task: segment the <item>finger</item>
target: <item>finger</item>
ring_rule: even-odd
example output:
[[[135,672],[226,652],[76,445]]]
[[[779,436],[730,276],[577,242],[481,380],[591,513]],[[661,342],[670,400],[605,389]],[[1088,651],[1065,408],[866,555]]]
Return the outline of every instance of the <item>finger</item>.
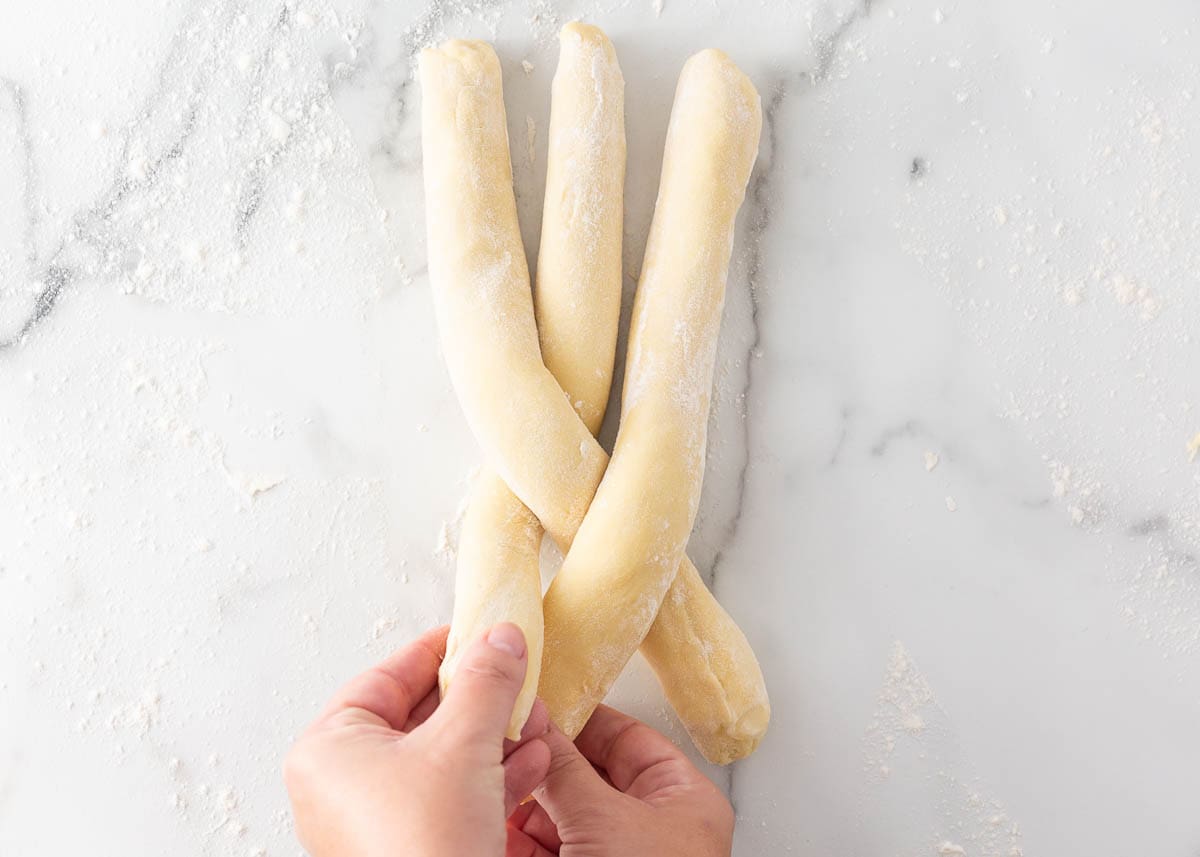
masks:
[[[518,829],[550,851],[556,852],[561,848],[562,844],[557,828],[544,809],[535,801],[528,801],[517,809],[509,819],[509,825]]]
[[[341,711],[353,708],[362,710],[395,729],[402,728],[416,705],[436,686],[437,672],[444,654],[448,628],[444,626],[430,631],[378,664],[352,679],[335,694],[314,725],[321,724]]]
[[[508,816],[506,820],[506,825],[519,829],[523,829],[524,824],[538,805],[534,800],[530,799],[520,803]]]
[[[534,702],[529,716],[522,730],[520,740],[515,742],[505,738],[503,754],[506,757],[531,739],[539,737],[545,734],[549,727],[549,714],[544,702],[539,699]]]
[[[506,758],[503,763],[505,790],[505,816],[511,814],[523,800],[530,795],[534,787],[544,779],[550,764],[550,750],[544,741],[534,738],[521,746]]]
[[[549,725],[549,717],[547,708],[542,700],[536,700],[524,728],[523,726],[520,741],[505,740],[503,754],[506,757],[531,738],[538,737],[545,733]],[[435,687],[413,709],[403,728],[403,732],[410,732],[426,721],[439,706],[439,692]]]
[[[411,711],[402,731],[410,732],[418,727],[428,719],[437,708],[439,701],[439,692],[435,686]]]
[[[503,754],[506,757],[530,739],[544,735],[549,725],[549,713],[543,701],[536,700],[522,732],[520,741],[505,740]],[[439,692],[435,687],[413,709],[403,728],[403,732],[411,732],[427,720],[437,708],[439,704]]]
[[[553,851],[547,849],[534,839],[518,829],[509,826],[507,830],[507,837],[505,853],[505,857],[554,857],[558,854],[557,850]]]
[[[499,751],[526,671],[527,651],[523,633],[519,627],[510,623],[498,623],[471,645],[461,659],[447,694],[430,720],[451,735],[456,743],[494,746]]]
[[[600,804],[618,795],[600,777],[571,741],[553,725],[550,730],[542,739],[550,749],[551,755],[550,765],[545,778],[532,792],[556,827],[561,827],[579,818],[580,814],[594,813]]]
[[[593,764],[604,769],[613,785],[623,792],[628,792],[638,779],[652,770],[662,773],[664,767],[686,779],[684,775],[691,765],[684,754],[665,736],[638,720],[601,704],[576,738],[576,745],[583,756]]]

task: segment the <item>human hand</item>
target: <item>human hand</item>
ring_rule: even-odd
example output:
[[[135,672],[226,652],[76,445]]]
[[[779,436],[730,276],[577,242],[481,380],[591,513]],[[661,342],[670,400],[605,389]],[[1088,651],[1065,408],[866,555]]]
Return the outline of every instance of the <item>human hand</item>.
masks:
[[[448,628],[435,629],[345,685],[292,748],[284,763],[284,778],[292,803],[298,838],[313,857],[389,857],[400,854],[416,857],[500,857],[505,847],[505,818],[547,773],[551,753],[541,737],[549,723],[544,705],[536,705],[517,743],[502,740],[526,669],[526,646],[519,628],[503,622],[474,642],[462,658],[453,684],[439,705],[436,675],[444,654]]]
[[[554,727],[542,738],[551,750],[549,772],[533,793],[537,801],[520,807],[509,819],[506,857],[630,857],[647,854],[656,857],[730,857],[735,816],[727,799],[668,739],[643,723],[602,705],[596,711],[573,743]]]

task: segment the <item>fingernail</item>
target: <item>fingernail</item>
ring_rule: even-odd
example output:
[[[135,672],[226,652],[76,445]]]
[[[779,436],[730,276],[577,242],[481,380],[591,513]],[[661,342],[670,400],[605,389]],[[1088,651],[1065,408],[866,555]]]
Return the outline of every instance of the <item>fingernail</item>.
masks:
[[[523,633],[516,625],[509,623],[500,623],[491,629],[486,638],[487,643],[494,648],[519,659],[524,658],[526,653],[526,647]]]

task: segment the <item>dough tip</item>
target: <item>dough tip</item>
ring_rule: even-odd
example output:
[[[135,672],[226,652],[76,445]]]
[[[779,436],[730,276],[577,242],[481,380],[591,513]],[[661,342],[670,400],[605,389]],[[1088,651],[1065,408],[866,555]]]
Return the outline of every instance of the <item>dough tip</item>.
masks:
[[[560,41],[565,41],[569,38],[576,38],[582,41],[588,41],[598,44],[608,44],[609,40],[606,34],[597,26],[577,20],[565,25],[560,32]]]
[[[452,39],[444,42],[437,46],[424,48],[419,55],[419,65],[422,71],[433,63],[444,63],[457,65],[460,70],[459,74],[464,83],[477,84],[488,75],[498,75],[500,66],[498,57],[489,43],[479,40]]]

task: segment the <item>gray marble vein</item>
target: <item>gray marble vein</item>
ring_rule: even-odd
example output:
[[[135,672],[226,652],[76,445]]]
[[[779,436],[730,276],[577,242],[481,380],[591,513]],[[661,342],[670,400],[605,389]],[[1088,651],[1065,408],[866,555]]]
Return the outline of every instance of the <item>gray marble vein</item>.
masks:
[[[745,384],[738,396],[747,418],[742,421],[741,464],[736,480],[736,499],[732,516],[725,526],[725,533],[716,550],[709,574],[709,584],[715,591],[718,572],[727,550],[736,538],[744,507],[747,478],[752,459],[752,431],[751,406],[754,370],[762,338],[759,322],[760,303],[759,292],[764,266],[763,254],[773,216],[772,183],[779,168],[778,114],[792,89],[794,77],[780,74],[764,88],[770,94],[763,111],[766,159],[761,158],[747,195],[746,217],[748,224],[746,241],[750,249],[747,270],[747,286],[751,303],[751,323],[754,330],[744,357],[746,367]],[[827,79],[839,47],[855,25],[872,12],[872,0],[865,1],[843,17],[830,32],[814,41],[815,66],[804,75],[816,86]]]
[[[22,235],[26,261],[31,270],[35,266],[37,254],[36,239],[38,216],[36,205],[36,197],[38,181],[37,169],[33,154],[33,145],[30,132],[25,93],[19,84],[7,78],[0,78],[0,89],[7,93],[20,147],[19,155],[22,175],[21,202],[24,215],[24,224]]]
[[[38,218],[36,202],[38,182],[25,94],[21,86],[13,80],[0,77],[0,90],[6,94],[20,150],[17,155],[20,161],[22,224],[21,241],[26,269],[26,276],[36,279],[37,257],[36,241]],[[30,314],[16,326],[16,332],[8,336],[0,336],[0,350],[7,348],[17,341],[50,310],[61,288],[60,277],[56,276],[52,282],[48,280],[45,286],[34,299],[34,305]]]
[[[184,156],[195,134],[199,113],[210,105],[215,74],[229,59],[229,46],[235,20],[243,11],[237,2],[220,2],[209,8],[195,10],[176,30],[156,73],[156,82],[121,131],[121,146],[110,183],[91,201],[71,216],[71,227],[45,261],[38,260],[31,239],[29,254],[36,281],[43,283],[29,315],[16,326],[16,333],[0,341],[0,351],[25,341],[32,331],[48,318],[70,284],[80,279],[80,273],[115,272],[131,247],[131,237],[121,225],[122,210],[155,194],[165,165]],[[258,151],[249,152],[243,174],[243,190],[232,212],[235,244],[244,250],[249,226],[259,207],[267,176],[278,169],[279,159],[298,139],[294,132],[282,141],[270,140]],[[290,12],[282,6],[272,19],[250,73],[246,99],[238,117],[239,132],[246,133],[272,52],[289,28]],[[36,180],[29,151],[26,186],[30,234],[34,227]],[[137,146],[145,146],[144,178],[131,176],[128,168]],[[9,82],[20,120],[24,123],[24,100],[16,84]]]
[[[808,74],[814,85],[828,79],[839,51],[846,37],[859,22],[871,14],[874,6],[874,0],[862,0],[861,4],[846,13],[832,29],[814,40],[813,50],[815,61],[813,68]]]
[[[248,228],[261,205],[264,186],[275,159],[282,155],[295,141],[295,135],[290,133],[284,141],[274,141],[262,152],[252,158],[243,175],[242,188],[235,207],[234,238],[239,249],[246,249]],[[253,65],[248,85],[251,93],[261,92],[271,54],[289,24],[291,13],[287,7],[282,7],[271,26],[264,44],[260,47],[257,60]],[[239,131],[244,134],[249,130],[254,103],[252,99],[248,99],[238,118]]]
[[[760,323],[760,290],[765,267],[763,255],[774,212],[772,193],[779,171],[779,113],[789,93],[788,78],[780,76],[766,88],[770,95],[763,108],[763,150],[760,154],[759,165],[748,189],[746,212],[747,226],[745,240],[749,248],[746,276],[746,285],[751,305],[750,322],[753,332],[744,352],[745,382],[737,397],[742,410],[741,433],[738,446],[741,454],[736,483],[733,512],[725,527],[724,535],[717,545],[708,575],[710,588],[717,593],[718,575],[725,560],[727,552],[738,536],[745,508],[747,488],[752,461],[754,417],[753,406],[755,368],[761,354],[762,334]],[[727,766],[726,792],[736,811],[738,804],[736,785],[738,763]]]
[[[156,115],[168,92],[177,92],[182,86],[171,77],[172,72],[186,73],[188,62],[186,51],[192,45],[196,35],[186,23],[175,32],[157,76],[158,83],[134,114],[135,118],[122,130],[121,154],[114,168],[114,177],[97,198],[74,215],[70,232],[61,238],[56,249],[43,264],[33,257],[30,262],[43,286],[36,298],[31,313],[17,327],[16,334],[0,341],[0,351],[25,341],[34,329],[48,318],[69,284],[77,278],[78,269],[85,264],[80,251],[109,249],[120,240],[110,227],[119,206],[137,187],[126,171],[134,133],[141,131],[161,132],[174,117],[166,113],[162,121],[156,121]],[[193,130],[197,110],[204,91],[202,84],[215,68],[216,40],[203,40],[203,59],[189,81],[187,107],[178,121],[179,128],[148,160],[143,190],[153,186],[164,162],[179,156]],[[227,28],[238,7],[229,2],[222,23]],[[32,176],[26,183],[32,195]],[[197,13],[195,20],[201,21],[205,18]]]
[[[742,358],[746,368],[744,384],[736,397],[742,411],[741,435],[739,439],[740,463],[735,481],[736,489],[733,511],[724,528],[725,532],[717,546],[709,572],[709,586],[715,590],[719,571],[727,550],[737,537],[745,502],[748,475],[752,461],[752,430],[754,425],[752,405],[755,367],[759,359],[762,337],[759,320],[761,279],[764,268],[764,247],[772,221],[772,181],[776,179],[779,168],[778,151],[778,114],[789,92],[787,79],[779,76],[766,90],[771,94],[763,109],[763,144],[756,170],[747,193],[745,242],[748,248],[748,259],[746,269],[746,286],[751,305],[750,322],[753,331]]]

